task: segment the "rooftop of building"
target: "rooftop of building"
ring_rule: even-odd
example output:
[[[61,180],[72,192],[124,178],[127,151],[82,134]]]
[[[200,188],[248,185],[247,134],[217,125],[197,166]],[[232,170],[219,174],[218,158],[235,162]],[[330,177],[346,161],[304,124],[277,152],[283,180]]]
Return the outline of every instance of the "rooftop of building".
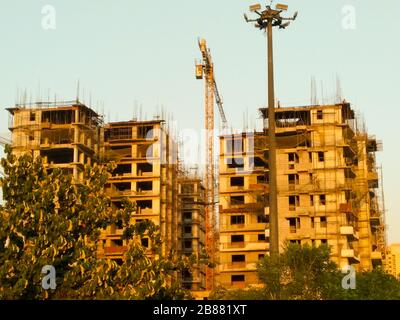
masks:
[[[140,120],[134,119],[132,120],[124,121],[110,122],[106,124],[106,127],[114,127],[129,126],[148,125],[160,124],[165,123],[165,120],[160,119],[150,120]]]
[[[346,120],[355,118],[355,111],[351,108],[351,104],[345,101],[342,102],[342,103],[326,105],[299,106],[293,107],[275,108],[276,119],[285,118],[285,119],[290,118],[294,118],[296,117],[305,118],[300,115],[304,114],[304,115],[308,113],[312,110],[336,109],[342,109],[343,113],[343,118]],[[260,112],[263,118],[266,119],[268,118],[268,108],[264,107],[259,109]]]
[[[13,116],[17,112],[22,110],[37,111],[47,111],[70,110],[78,108],[83,109],[88,112],[97,117],[102,117],[98,113],[88,106],[78,100],[72,100],[70,101],[65,101],[47,102],[41,101],[30,103],[23,103],[17,104],[16,103],[14,107],[6,108],[7,112],[8,110]]]

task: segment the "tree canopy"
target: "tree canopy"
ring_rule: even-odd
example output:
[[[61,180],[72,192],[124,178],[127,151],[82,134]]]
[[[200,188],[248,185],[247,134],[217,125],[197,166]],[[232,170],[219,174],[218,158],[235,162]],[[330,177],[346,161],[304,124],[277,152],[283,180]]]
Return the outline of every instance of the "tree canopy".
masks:
[[[330,260],[330,249],[327,245],[315,246],[292,244],[287,244],[281,254],[272,256],[267,255],[257,264],[257,272],[261,283],[260,287],[254,287],[238,290],[230,290],[220,287],[211,294],[214,299],[243,300],[387,300],[400,299],[400,282],[394,277],[378,269],[356,273],[354,289],[342,287],[342,280],[347,274],[342,273],[338,266]]]
[[[40,157],[33,157],[28,153],[18,157],[12,154],[10,147],[6,147],[6,157],[0,161],[5,174],[0,180],[3,191],[4,204],[0,208],[0,299],[177,299],[184,298],[188,293],[180,288],[179,283],[171,280],[180,272],[191,265],[190,259],[177,257],[173,252],[167,257],[161,255],[161,241],[159,227],[148,221],[132,224],[132,216],[135,212],[135,206],[125,199],[122,209],[113,209],[104,187],[114,166],[110,165],[85,166],[83,180],[79,183],[74,182],[72,176],[59,169],[50,170],[46,169]],[[121,220],[124,228],[123,238],[129,240],[129,246],[122,264],[98,256],[98,248],[101,231]],[[55,267],[57,289],[43,290],[42,285],[42,268],[47,264]],[[141,239],[146,236],[151,244],[152,256],[141,243]]]

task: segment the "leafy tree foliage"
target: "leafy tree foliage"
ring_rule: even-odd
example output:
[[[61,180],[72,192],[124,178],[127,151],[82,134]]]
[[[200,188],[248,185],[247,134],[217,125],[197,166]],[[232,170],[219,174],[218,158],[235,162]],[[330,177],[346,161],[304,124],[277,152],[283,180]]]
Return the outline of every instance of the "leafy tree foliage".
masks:
[[[400,300],[400,282],[393,276],[384,272],[382,269],[378,268],[370,272],[362,272],[357,274],[356,281],[356,288],[353,290],[345,290],[346,292],[342,295],[341,299],[362,300]]]
[[[3,190],[4,205],[0,207],[0,299],[177,299],[187,297],[187,292],[181,289],[174,277],[185,268],[190,268],[192,261],[187,258],[178,258],[173,252],[167,257],[161,255],[161,242],[159,228],[150,222],[130,223],[135,210],[133,204],[126,200],[122,209],[116,210],[112,209],[104,187],[110,173],[114,169],[113,165],[85,167],[83,183],[75,183],[72,177],[59,169],[46,170],[40,157],[33,158],[29,153],[17,158],[12,153],[10,147],[6,147],[6,157],[0,161],[5,174],[0,180]],[[119,266],[116,262],[98,257],[100,235],[102,230],[122,220],[124,229],[123,238],[131,241],[123,263]],[[42,285],[42,268],[45,264],[55,266],[57,286],[55,290],[43,290]],[[143,237],[149,238],[151,245],[151,252],[140,244]],[[156,258],[150,258],[149,253],[153,254]]]
[[[313,246],[303,246],[296,244],[288,244],[284,252],[278,256],[265,256],[258,265],[258,272],[260,280],[265,284],[265,292],[268,298],[273,299],[304,299],[308,300],[317,299],[324,299],[329,295],[324,284],[326,281],[326,274],[337,274],[337,266],[329,259],[330,249],[325,245],[317,247]]]
[[[376,269],[370,272],[356,272],[356,289],[343,289],[342,284],[343,277],[347,274],[342,274],[337,265],[330,260],[330,250],[328,246],[324,245],[318,247],[312,246],[303,246],[296,244],[287,244],[283,252],[276,256],[266,256],[258,264],[257,268],[258,276],[263,285],[259,288],[248,288],[240,290],[227,290],[221,287],[216,289],[212,294],[214,299],[265,300],[382,300],[400,299],[400,282],[394,277],[385,273],[380,269]]]

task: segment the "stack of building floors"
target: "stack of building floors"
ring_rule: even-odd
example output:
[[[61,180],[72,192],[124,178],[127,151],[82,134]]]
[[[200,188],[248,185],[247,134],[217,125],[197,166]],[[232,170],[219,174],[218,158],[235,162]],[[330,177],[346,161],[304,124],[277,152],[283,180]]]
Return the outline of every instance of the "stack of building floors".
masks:
[[[279,243],[282,250],[286,241],[300,244],[319,245],[325,243],[331,247],[331,259],[341,267],[352,265],[358,270],[371,270],[374,266],[381,265],[385,257],[385,235],[384,216],[379,199],[379,186],[374,153],[379,150],[381,145],[375,138],[367,135],[357,123],[354,113],[348,102],[334,105],[276,109],[278,210],[279,230]],[[264,132],[250,132],[220,137],[220,174],[219,178],[220,226],[220,262],[218,281],[221,285],[228,287],[243,287],[260,283],[256,274],[256,264],[269,250],[268,161],[268,144],[267,109],[261,109],[265,125]]]
[[[359,124],[348,102],[334,105],[276,109],[279,239],[281,250],[286,241],[302,244],[319,245],[325,243],[331,247],[331,258],[341,267],[352,265],[359,270],[370,270],[385,260],[385,228],[375,158],[375,153],[382,146],[375,138],[368,135]],[[178,167],[177,146],[169,133],[166,123],[162,120],[144,121],[136,120],[104,124],[100,115],[80,102],[76,101],[61,104],[39,103],[32,105],[18,105],[7,109],[10,114],[9,126],[12,133],[14,154],[30,151],[36,156],[42,156],[48,169],[59,168],[72,175],[76,183],[82,182],[84,165],[114,161],[117,165],[106,186],[114,207],[119,208],[124,197],[136,203],[137,209],[132,222],[148,219],[160,226],[163,243],[162,252],[167,254],[173,251],[183,255],[201,255],[204,249],[205,235],[205,190],[199,177],[189,175]],[[259,284],[256,272],[256,262],[269,252],[268,159],[268,126],[262,131],[220,136],[219,183],[219,261],[217,283],[229,288],[242,287]],[[118,224],[103,232],[98,254],[121,263],[128,244],[121,238],[122,230]],[[205,288],[204,266],[196,265],[191,273],[186,272],[179,277],[185,287],[197,291]],[[267,125],[267,111],[260,109]],[[148,240],[143,239],[143,246],[149,246]]]
[[[123,197],[135,202],[137,208],[132,223],[144,220],[150,220],[160,227],[162,240],[162,255],[172,253],[198,256],[203,253],[205,224],[204,217],[204,189],[200,179],[192,177],[179,168],[177,144],[171,136],[164,121],[160,120],[148,121],[129,121],[104,124],[101,116],[79,101],[59,103],[38,103],[31,105],[19,105],[6,109],[10,112],[9,127],[12,133],[12,142],[13,152],[17,155],[30,151],[35,156],[42,156],[47,169],[61,168],[66,174],[72,174],[75,183],[82,182],[85,165],[113,161],[117,165],[106,185],[107,192],[111,199],[113,207],[120,208]],[[127,240],[122,240],[122,230],[120,225],[113,225],[102,232],[101,242],[99,246],[99,255],[121,263],[128,246]],[[186,272],[182,275],[178,275],[178,280],[183,282],[186,288],[197,290],[204,289],[205,276],[202,267],[197,265],[192,273]],[[145,237],[142,241],[143,246],[152,246]]]

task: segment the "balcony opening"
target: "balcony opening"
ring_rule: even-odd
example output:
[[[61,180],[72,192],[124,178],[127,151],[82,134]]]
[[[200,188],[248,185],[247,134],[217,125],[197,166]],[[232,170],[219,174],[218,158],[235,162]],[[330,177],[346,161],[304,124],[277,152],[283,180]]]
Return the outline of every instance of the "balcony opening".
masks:
[[[262,158],[258,157],[252,157],[248,160],[250,160],[250,167],[259,168],[263,168],[267,167],[267,165],[265,161]]]
[[[70,124],[74,122],[75,120],[75,114],[73,110],[58,110],[56,111],[43,111],[42,114],[41,122],[43,123],[60,124]]]
[[[124,140],[128,140],[132,139],[132,127],[119,127],[121,128],[115,127],[117,128],[110,128],[105,130],[104,134],[104,138],[107,143],[107,141]]]
[[[267,174],[265,175],[258,175],[257,178],[257,184],[268,184],[269,182],[269,175]]]
[[[65,164],[72,163],[73,161],[74,150],[69,148],[62,148],[64,149],[59,149],[41,150],[40,154],[42,158],[43,157],[47,157],[47,162],[51,164]]]
[[[226,139],[225,149],[227,154],[240,153],[242,153],[244,149],[244,139],[240,138],[236,138],[238,139]]]
[[[231,235],[231,242],[234,243],[243,243],[244,241],[244,235]]]
[[[311,228],[315,228],[315,218],[313,217],[311,217]]]
[[[231,275],[231,284],[234,286],[239,286],[237,285],[244,286],[245,279],[245,275]]]
[[[30,112],[30,120],[31,122],[36,120],[36,113],[34,112]]]
[[[152,209],[152,200],[137,200],[136,203],[137,207],[142,210],[147,209]]]
[[[318,161],[320,162],[324,162],[325,160],[325,153],[323,151],[319,151],[321,152],[318,152]]]
[[[258,259],[259,261],[264,259],[265,255],[266,254],[258,254]]]
[[[193,234],[192,233],[192,226],[185,226],[184,229],[184,234],[189,235]]]
[[[127,191],[131,190],[131,183],[129,182],[125,182],[127,183],[115,183],[113,184],[118,191]]]
[[[327,218],[325,217],[320,217],[320,227],[322,228],[326,228],[327,226]]]
[[[153,187],[153,182],[151,181],[142,181],[137,183],[137,192],[150,191],[152,191]]]
[[[289,224],[290,233],[296,233],[299,228],[300,230],[300,218],[288,218]]]
[[[111,247],[119,247],[123,246],[123,240],[119,239],[114,239],[112,240],[111,241]]]
[[[295,211],[297,206],[298,208],[300,205],[300,197],[298,196],[293,195],[288,197],[289,203],[289,210],[291,211]]]
[[[138,127],[138,138],[141,139],[152,139],[154,136],[154,127],[152,126],[142,126]]]
[[[243,262],[245,262],[245,255],[232,255],[231,260],[232,263]]]
[[[289,153],[288,156],[288,162],[292,162],[299,163],[299,157],[297,153]]]
[[[140,176],[141,176],[147,173],[152,173],[153,171],[153,164],[147,163],[138,163],[137,166],[137,175]]]
[[[264,234],[258,234],[258,242],[265,242],[266,240],[266,235]]]
[[[292,190],[296,187],[295,186],[299,184],[299,175],[297,174],[290,174],[289,173],[288,178],[289,189]]]
[[[269,223],[269,216],[267,216],[263,214],[259,215],[257,217],[257,223]]]
[[[183,220],[189,221],[192,220],[192,212],[188,211],[184,212],[183,213]]]
[[[326,205],[326,195],[320,195],[319,198],[319,204],[322,206]]]
[[[56,128],[58,129],[46,129],[42,130],[41,135],[41,144],[69,144],[74,142],[74,130],[70,128],[66,129]]]
[[[231,205],[241,205],[245,204],[245,197],[243,196],[232,196],[231,195],[230,200]]]
[[[230,185],[232,186],[243,187],[244,185],[244,177],[231,177],[230,180]]]
[[[121,176],[125,174],[131,174],[132,172],[132,168],[130,164],[118,164],[116,168],[113,172],[113,175],[117,176]]]
[[[132,152],[132,147],[130,146],[113,146],[108,149],[107,150],[108,157],[112,160],[116,160],[118,161],[124,158],[131,158]]]
[[[322,120],[323,118],[323,111],[321,110],[317,110],[317,118],[318,120]]]
[[[231,225],[240,225],[245,223],[245,216],[243,215],[234,215],[236,216],[231,216],[230,219]]]
[[[191,249],[192,249],[192,241],[190,240],[185,240],[184,243],[184,249],[188,250]]]
[[[327,239],[321,239],[320,242],[321,240],[321,244],[327,244],[328,243]]]
[[[243,170],[244,168],[244,159],[242,158],[227,158],[226,160],[225,158],[225,163],[226,163],[228,168],[230,169],[234,169]]]

